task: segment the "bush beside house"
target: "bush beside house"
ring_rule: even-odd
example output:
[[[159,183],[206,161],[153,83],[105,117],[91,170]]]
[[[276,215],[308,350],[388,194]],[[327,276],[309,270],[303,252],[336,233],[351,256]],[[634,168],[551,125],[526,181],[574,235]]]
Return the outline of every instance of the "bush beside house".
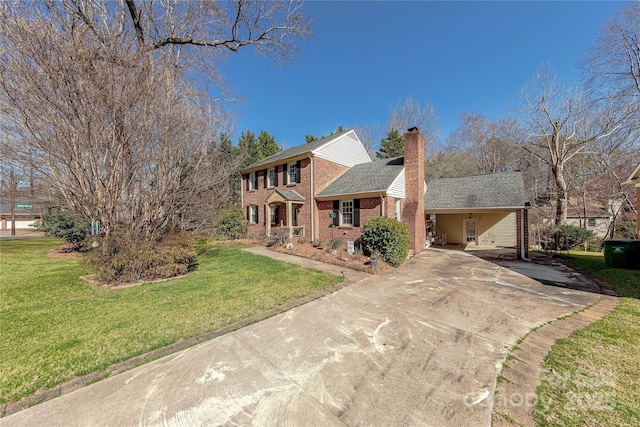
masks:
[[[404,263],[407,259],[409,254],[409,228],[407,224],[388,217],[375,217],[368,220],[364,223],[362,238],[366,248],[372,255],[379,254],[381,259],[397,267]]]

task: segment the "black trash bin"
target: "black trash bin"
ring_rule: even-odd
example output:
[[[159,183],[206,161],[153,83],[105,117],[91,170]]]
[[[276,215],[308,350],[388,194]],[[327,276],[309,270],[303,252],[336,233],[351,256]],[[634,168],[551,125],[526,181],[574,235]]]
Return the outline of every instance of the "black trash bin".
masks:
[[[640,240],[626,239],[622,239],[618,240],[608,240],[603,242],[604,248],[605,264],[607,267],[629,269],[640,269]]]

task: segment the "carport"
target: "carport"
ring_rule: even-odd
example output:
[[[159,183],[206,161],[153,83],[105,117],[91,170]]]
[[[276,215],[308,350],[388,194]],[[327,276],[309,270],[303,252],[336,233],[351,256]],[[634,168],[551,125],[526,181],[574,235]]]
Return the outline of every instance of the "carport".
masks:
[[[518,259],[528,259],[528,211],[530,207],[521,171],[450,178],[435,179],[429,182],[425,196],[425,209],[427,228],[431,233],[434,243],[478,246],[487,247],[514,247]]]

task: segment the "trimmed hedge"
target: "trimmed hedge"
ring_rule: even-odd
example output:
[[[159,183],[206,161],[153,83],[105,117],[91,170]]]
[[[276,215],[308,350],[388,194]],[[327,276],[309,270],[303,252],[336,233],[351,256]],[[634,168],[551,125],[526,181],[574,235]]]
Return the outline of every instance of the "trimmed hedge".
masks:
[[[375,217],[368,220],[364,223],[362,236],[366,249],[373,255],[379,255],[381,259],[397,267],[404,263],[407,259],[409,254],[409,228],[407,224],[398,221],[392,218],[380,217]]]

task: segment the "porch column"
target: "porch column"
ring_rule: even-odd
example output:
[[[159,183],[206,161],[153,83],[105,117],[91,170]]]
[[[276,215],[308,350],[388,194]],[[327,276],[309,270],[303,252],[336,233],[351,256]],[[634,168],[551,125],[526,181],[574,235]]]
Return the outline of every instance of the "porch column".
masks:
[[[265,217],[266,227],[266,235],[269,236],[270,236],[271,226],[271,213],[270,204],[267,203],[266,206],[266,213]]]
[[[293,234],[292,225],[293,227],[292,220],[292,202],[288,200],[286,202],[286,217],[287,225],[289,229],[289,238],[293,238]]]

